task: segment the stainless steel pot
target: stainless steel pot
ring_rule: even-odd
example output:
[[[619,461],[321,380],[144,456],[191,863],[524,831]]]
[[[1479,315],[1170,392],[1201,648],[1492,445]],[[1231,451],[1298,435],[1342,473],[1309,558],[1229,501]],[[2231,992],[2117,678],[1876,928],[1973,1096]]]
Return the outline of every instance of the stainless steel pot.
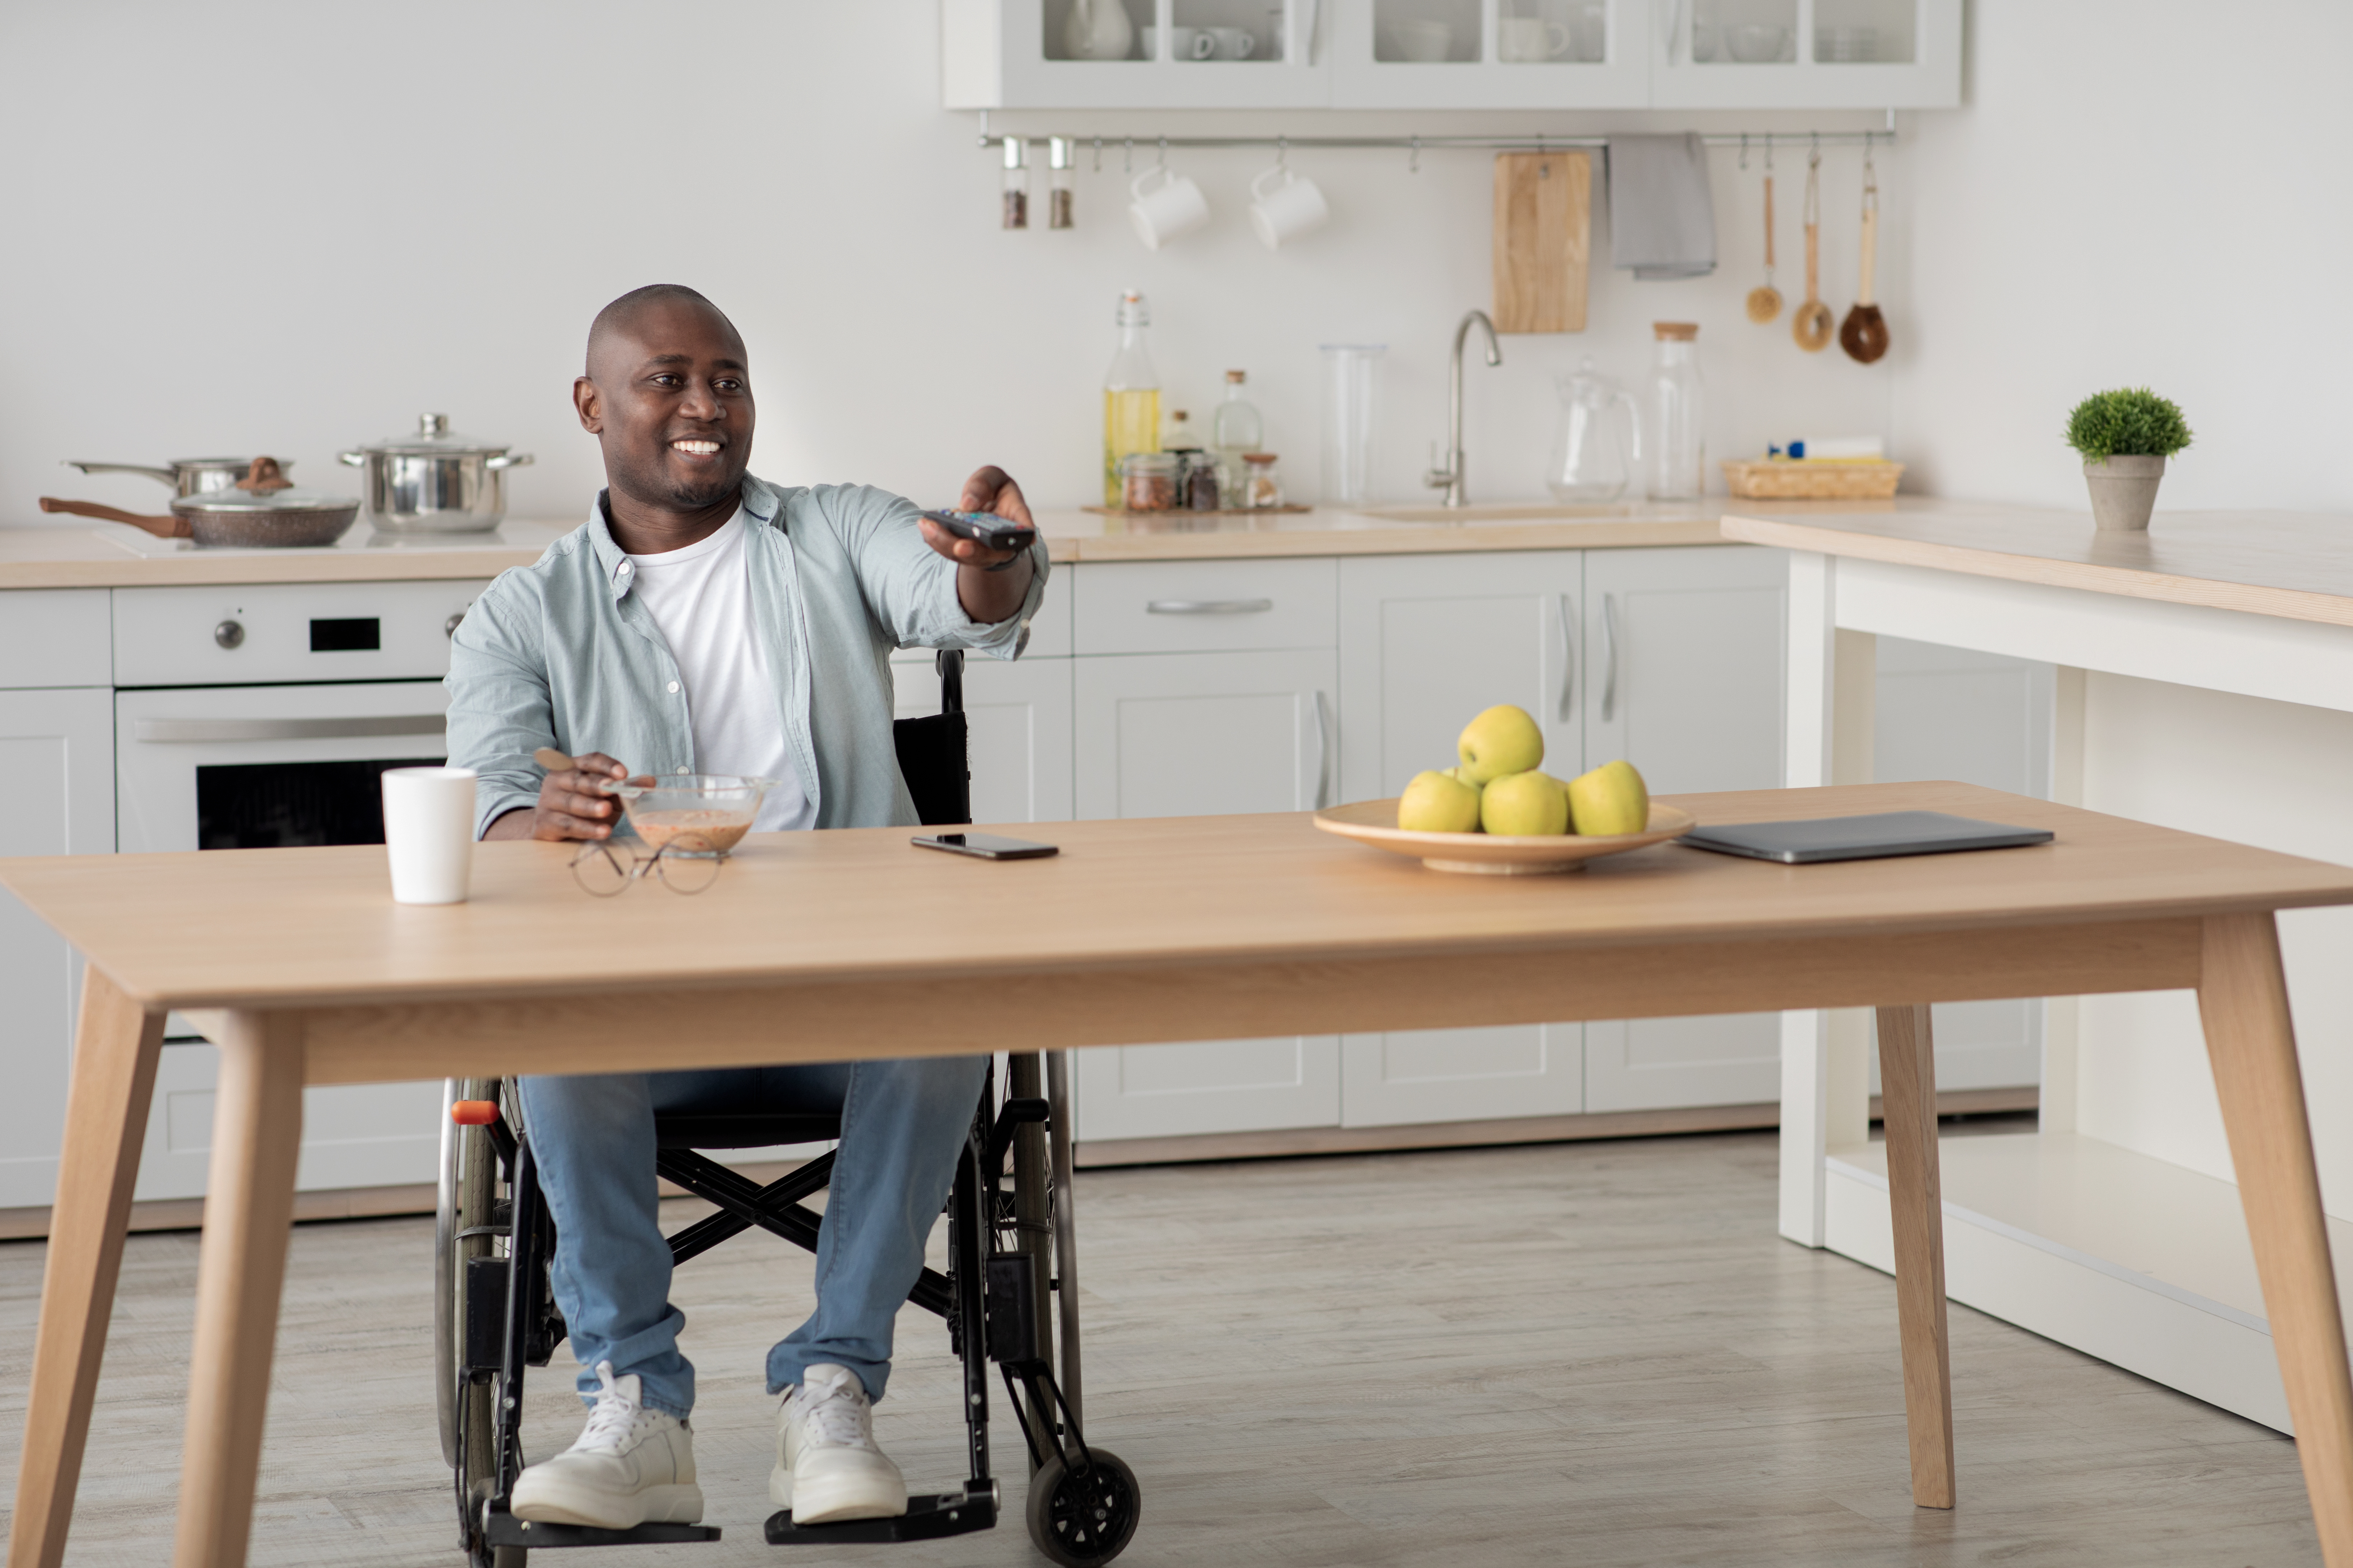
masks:
[[[393,533],[449,533],[486,531],[495,528],[504,516],[503,471],[533,462],[531,455],[511,453],[506,446],[485,443],[450,432],[446,415],[421,415],[417,434],[393,437],[338,454],[342,463],[366,469],[365,503],[370,521],[375,529]]]
[[[249,471],[253,458],[206,458],[174,460],[167,465],[154,466],[69,460],[65,464],[88,474],[116,472],[134,473],[152,478],[174,489],[175,496],[185,497],[235,489]],[[277,461],[279,469],[291,468],[291,461]]]

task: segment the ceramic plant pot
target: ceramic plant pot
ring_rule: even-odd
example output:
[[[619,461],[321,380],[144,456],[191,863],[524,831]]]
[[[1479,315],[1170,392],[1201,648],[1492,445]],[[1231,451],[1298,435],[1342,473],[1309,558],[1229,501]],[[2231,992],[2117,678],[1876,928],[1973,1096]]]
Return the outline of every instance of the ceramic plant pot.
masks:
[[[2162,456],[2115,455],[2101,462],[2086,461],[2084,465],[2096,529],[2101,531],[2146,531],[2168,459]]]

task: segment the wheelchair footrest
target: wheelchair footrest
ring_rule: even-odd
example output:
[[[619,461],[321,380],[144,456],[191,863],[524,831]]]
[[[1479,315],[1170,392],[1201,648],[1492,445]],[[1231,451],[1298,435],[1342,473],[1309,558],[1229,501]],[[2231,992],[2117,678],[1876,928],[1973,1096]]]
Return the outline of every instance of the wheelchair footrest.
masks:
[[[721,1539],[720,1527],[701,1524],[648,1523],[623,1531],[563,1523],[523,1521],[502,1510],[493,1510],[487,1514],[485,1538],[491,1546],[513,1546],[535,1549],[715,1542]]]
[[[775,1545],[907,1542],[938,1538],[993,1528],[997,1521],[997,1503],[990,1495],[959,1492],[910,1495],[908,1511],[900,1517],[803,1526],[796,1524],[789,1510],[778,1511],[768,1519],[764,1529],[766,1542]]]

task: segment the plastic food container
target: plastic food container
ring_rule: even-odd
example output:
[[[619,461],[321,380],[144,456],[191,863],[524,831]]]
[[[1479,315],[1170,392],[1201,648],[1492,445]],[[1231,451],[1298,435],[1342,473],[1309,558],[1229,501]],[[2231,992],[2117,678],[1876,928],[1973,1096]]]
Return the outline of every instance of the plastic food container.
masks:
[[[750,830],[766,793],[777,780],[731,775],[681,774],[665,776],[654,785],[619,784],[609,792],[623,801],[625,816],[631,831],[650,849],[667,856],[715,857],[729,853]]]

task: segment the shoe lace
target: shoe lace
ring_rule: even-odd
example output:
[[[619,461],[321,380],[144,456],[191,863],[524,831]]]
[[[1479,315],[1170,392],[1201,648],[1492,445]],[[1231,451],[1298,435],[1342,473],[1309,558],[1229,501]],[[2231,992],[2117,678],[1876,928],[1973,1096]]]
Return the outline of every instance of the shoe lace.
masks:
[[[870,1408],[861,1390],[853,1382],[839,1381],[814,1387],[805,1384],[799,1395],[803,1402],[801,1417],[807,1436],[817,1444],[871,1448],[875,1447],[871,1434]]]
[[[641,1405],[625,1395],[617,1387],[610,1361],[599,1361],[596,1369],[601,1384],[600,1398],[591,1411],[586,1425],[575,1447],[582,1449],[623,1447],[645,1414]]]

